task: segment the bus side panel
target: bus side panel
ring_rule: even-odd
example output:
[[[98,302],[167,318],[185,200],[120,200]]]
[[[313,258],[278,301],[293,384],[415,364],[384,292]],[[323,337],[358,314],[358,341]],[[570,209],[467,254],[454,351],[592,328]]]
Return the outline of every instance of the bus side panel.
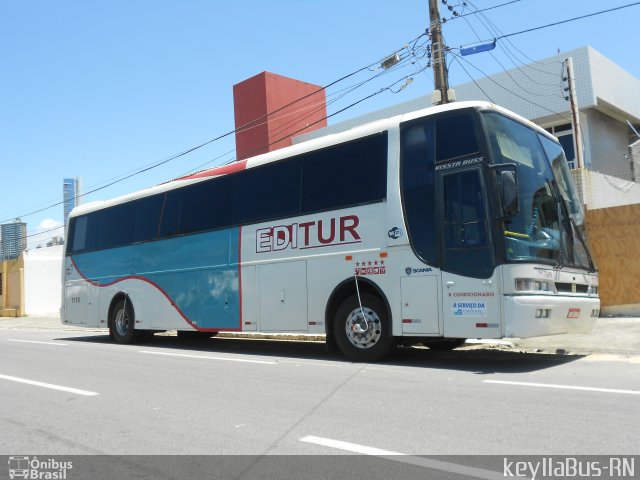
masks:
[[[238,228],[179,237],[162,241],[139,245],[134,260],[134,269],[156,285],[175,303],[176,309],[186,321],[176,328],[192,326],[199,329],[209,329],[236,330],[240,328],[240,300],[238,268]]]
[[[243,321],[252,322],[252,318],[243,318],[250,308],[257,309],[258,329],[272,331],[308,331],[314,333],[325,333],[324,319],[328,300],[334,289],[346,279],[353,278],[356,272],[353,256],[364,251],[371,251],[374,257],[386,244],[385,202],[325,212],[242,227],[241,259],[244,266],[256,266],[256,279],[242,278]],[[289,304],[292,291],[299,297],[295,304],[296,318],[277,323],[271,314],[279,308],[268,303],[275,299],[276,303]],[[255,284],[244,284],[246,280]],[[281,302],[282,293],[286,298]],[[346,259],[350,254],[353,259]]]
[[[114,296],[120,292],[127,293],[135,309],[137,328],[173,329],[240,330],[240,300],[238,266],[238,228],[200,234],[176,237],[165,240],[138,244],[131,246],[84,254],[75,256],[76,265],[80,274],[91,288],[100,288],[100,324],[105,327],[109,306]]]

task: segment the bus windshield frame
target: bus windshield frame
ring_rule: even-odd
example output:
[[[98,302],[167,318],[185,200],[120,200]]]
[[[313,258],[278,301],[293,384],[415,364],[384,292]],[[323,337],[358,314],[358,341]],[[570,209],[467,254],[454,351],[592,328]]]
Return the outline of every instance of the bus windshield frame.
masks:
[[[592,272],[596,270],[585,239],[584,214],[580,199],[573,185],[568,165],[561,145],[542,133],[514,119],[493,110],[481,111],[481,116],[492,165],[516,165],[518,186],[518,212],[503,219],[504,243],[504,257],[507,263],[536,263],[551,264],[558,268],[567,267],[582,269]]]

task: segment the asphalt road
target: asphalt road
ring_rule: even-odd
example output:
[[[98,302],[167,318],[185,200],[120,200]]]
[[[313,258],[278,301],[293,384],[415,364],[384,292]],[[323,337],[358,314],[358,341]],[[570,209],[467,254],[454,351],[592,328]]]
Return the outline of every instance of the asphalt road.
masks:
[[[614,360],[596,356],[527,354],[483,348],[442,353],[423,349],[399,349],[386,362],[359,365],[325,353],[323,343],[223,339],[189,342],[165,335],[145,344],[126,346],[113,344],[104,333],[71,331],[0,329],[0,455],[62,455],[93,454],[116,455],[255,455],[318,455],[369,454],[383,458],[387,455],[632,455],[640,453],[640,356]],[[381,475],[385,468],[369,462],[371,470]],[[410,465],[419,471],[434,465]]]

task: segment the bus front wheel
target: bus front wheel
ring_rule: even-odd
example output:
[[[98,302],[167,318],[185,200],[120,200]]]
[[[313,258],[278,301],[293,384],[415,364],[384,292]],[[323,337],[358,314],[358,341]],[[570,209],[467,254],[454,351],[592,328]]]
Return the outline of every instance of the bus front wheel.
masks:
[[[392,347],[393,341],[390,330],[387,310],[382,300],[377,296],[367,293],[363,293],[359,300],[357,295],[352,295],[342,302],[337,310],[334,322],[334,337],[340,351],[349,359],[355,361],[375,361],[384,357]]]
[[[110,336],[118,343],[126,344],[135,342],[139,340],[142,332],[135,329],[135,315],[130,300],[126,297],[117,301],[112,310],[109,325]]]

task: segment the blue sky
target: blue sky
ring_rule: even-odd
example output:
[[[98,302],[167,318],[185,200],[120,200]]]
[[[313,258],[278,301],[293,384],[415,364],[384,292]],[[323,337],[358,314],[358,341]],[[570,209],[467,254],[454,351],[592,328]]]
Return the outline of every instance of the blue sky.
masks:
[[[70,0],[4,0],[0,6],[0,163],[3,193],[0,209],[0,222],[21,215],[31,234],[63,222],[62,205],[31,215],[24,215],[62,200],[62,178],[70,176],[82,176],[85,192],[234,129],[232,85],[265,70],[322,86],[383,58],[422,33],[428,27],[428,0],[377,1],[373,0],[287,0],[230,2],[195,0],[111,0],[105,3]],[[589,44],[636,77],[640,77],[637,29],[640,22],[640,4],[623,10],[511,37],[507,47],[517,62],[526,63]],[[630,0],[521,0],[499,8],[447,22],[443,27],[446,44],[453,48],[496,36],[486,27],[489,19],[503,35],[634,2]],[[329,120],[333,123],[430,93],[434,89],[431,70],[420,71],[419,64],[409,65],[385,74],[328,105],[330,114],[373,93],[413,75],[413,83],[397,94],[387,90]],[[88,196],[86,200],[105,199],[144,188],[206,166],[211,166],[233,160],[234,140],[232,136]],[[465,57],[487,75],[502,71],[502,66],[488,53]],[[475,0],[464,7],[462,1],[448,0],[460,14],[505,3],[509,0]],[[381,72],[366,71],[331,88],[327,93],[334,100],[339,92]],[[450,66],[451,85],[471,80],[455,61]],[[514,63],[498,48],[494,54],[507,69]],[[30,247],[43,242],[42,238],[30,237]],[[451,17],[451,13],[441,4],[441,16]],[[475,79],[483,75],[466,66]]]

